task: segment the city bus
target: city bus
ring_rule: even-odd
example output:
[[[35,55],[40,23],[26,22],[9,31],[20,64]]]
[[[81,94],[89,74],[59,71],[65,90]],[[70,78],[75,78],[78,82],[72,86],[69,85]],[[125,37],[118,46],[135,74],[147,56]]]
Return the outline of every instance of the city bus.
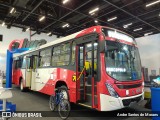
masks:
[[[62,89],[65,99],[67,99],[71,102],[100,111],[110,111],[120,109],[129,106],[133,103],[138,102],[144,99],[144,81],[142,73],[140,57],[135,39],[133,37],[126,33],[116,29],[102,26],[92,26],[94,27],[87,28],[78,32],[65,37],[63,37],[35,48],[29,50],[20,54],[13,56],[13,69],[12,82],[16,85],[20,86],[20,90],[24,91],[27,89],[40,92],[49,95],[54,95],[56,89]]]

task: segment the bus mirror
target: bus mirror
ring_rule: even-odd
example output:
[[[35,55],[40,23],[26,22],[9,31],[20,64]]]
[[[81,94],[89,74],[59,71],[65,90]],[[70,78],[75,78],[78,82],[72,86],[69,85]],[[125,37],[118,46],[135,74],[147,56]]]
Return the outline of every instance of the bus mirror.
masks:
[[[100,41],[99,48],[101,53],[104,53],[105,51],[105,41],[103,40],[104,41]]]

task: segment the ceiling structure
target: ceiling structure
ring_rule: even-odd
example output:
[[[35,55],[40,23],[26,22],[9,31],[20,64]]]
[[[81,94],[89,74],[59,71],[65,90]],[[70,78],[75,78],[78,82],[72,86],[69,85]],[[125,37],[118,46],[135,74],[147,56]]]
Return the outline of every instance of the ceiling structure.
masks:
[[[59,36],[65,36],[74,33],[91,26],[97,25],[101,25],[115,28],[123,31],[137,38],[146,35],[160,33],[160,0],[0,0],[0,18],[2,26],[6,25],[8,29],[13,26],[21,28],[25,31],[30,29],[36,32],[32,32],[32,36],[36,34],[45,33],[49,35],[53,34]]]

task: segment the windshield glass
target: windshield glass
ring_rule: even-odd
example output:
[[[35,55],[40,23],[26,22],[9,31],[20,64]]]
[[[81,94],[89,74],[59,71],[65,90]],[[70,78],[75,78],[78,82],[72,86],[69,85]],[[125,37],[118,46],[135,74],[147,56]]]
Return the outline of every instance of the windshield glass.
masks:
[[[141,66],[139,54],[138,49],[136,47],[122,43],[121,44],[118,40],[116,41],[106,41],[105,59],[106,65],[106,72],[112,77],[117,80],[122,81],[138,80],[141,79]]]

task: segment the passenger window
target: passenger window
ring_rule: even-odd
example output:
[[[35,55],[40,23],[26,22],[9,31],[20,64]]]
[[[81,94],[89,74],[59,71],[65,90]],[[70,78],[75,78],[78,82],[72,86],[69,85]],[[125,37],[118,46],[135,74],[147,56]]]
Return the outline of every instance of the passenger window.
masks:
[[[71,64],[74,64],[75,62],[75,55],[76,47],[76,43],[74,41],[72,44],[72,59]]]
[[[39,67],[46,67],[50,66],[51,58],[51,48],[46,48],[48,49],[44,49],[44,50],[40,52],[40,62]]]
[[[52,64],[52,66],[59,66],[68,65],[69,64],[70,52],[70,43],[66,43],[64,44],[63,44],[59,46],[53,48]]]
[[[26,58],[23,57],[22,68],[25,69],[26,67]]]

